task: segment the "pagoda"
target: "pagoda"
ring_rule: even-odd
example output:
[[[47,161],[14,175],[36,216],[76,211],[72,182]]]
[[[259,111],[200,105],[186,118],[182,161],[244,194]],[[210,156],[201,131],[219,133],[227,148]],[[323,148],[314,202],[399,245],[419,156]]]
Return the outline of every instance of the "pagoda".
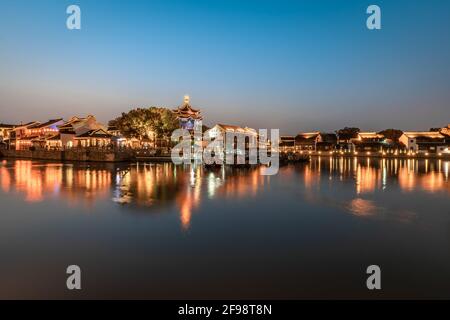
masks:
[[[200,110],[194,109],[190,104],[190,96],[184,96],[184,100],[183,104],[176,109],[172,111],[176,116],[180,123],[180,127],[183,129],[192,130],[199,124],[202,119],[202,116]]]

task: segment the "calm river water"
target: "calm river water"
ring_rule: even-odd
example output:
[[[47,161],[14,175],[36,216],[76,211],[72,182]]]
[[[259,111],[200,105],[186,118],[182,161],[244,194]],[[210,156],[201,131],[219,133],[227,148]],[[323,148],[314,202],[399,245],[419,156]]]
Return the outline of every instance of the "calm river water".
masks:
[[[281,167],[278,176],[261,176],[258,169],[232,169],[211,171],[168,164],[68,164],[18,160],[0,160],[0,298],[334,298],[450,298],[450,197],[449,162],[442,161],[320,158],[306,164]],[[373,292],[366,289],[366,267],[372,264],[380,265],[382,273],[382,291]],[[82,291],[66,290],[66,267],[74,263],[82,269]]]

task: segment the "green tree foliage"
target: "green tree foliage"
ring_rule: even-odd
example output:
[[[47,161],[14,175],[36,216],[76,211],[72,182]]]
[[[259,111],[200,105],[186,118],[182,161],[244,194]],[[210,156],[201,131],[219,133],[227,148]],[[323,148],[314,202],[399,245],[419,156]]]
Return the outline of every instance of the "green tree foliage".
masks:
[[[356,138],[360,130],[359,128],[351,127],[346,127],[342,129],[336,131],[336,133],[339,137],[339,139],[344,140],[348,140],[354,138]]]
[[[388,129],[381,131],[378,133],[384,135],[385,138],[393,141],[398,142],[403,133],[403,131],[396,129]]]
[[[178,121],[171,111],[167,108],[153,107],[148,108],[139,108],[131,110],[126,113],[122,113],[122,115],[114,120],[110,121],[110,125],[115,125],[122,134],[127,137],[134,137],[139,139],[148,138],[167,138],[172,132],[172,131],[178,128]]]

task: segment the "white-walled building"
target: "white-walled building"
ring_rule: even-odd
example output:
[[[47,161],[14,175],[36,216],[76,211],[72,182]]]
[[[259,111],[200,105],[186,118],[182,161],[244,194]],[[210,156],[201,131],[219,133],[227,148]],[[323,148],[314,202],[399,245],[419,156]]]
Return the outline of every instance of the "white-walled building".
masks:
[[[404,144],[408,152],[421,153],[432,153],[430,154],[449,153],[449,144],[446,140],[445,136],[439,132],[428,131],[422,132],[404,132],[399,141]]]

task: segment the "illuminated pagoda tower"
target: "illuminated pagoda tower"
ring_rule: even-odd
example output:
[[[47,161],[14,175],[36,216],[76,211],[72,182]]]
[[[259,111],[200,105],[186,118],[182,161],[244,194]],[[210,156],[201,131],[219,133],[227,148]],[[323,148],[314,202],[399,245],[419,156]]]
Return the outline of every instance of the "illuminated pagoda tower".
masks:
[[[194,109],[190,104],[190,96],[184,96],[184,100],[183,104],[173,111],[180,123],[180,127],[183,129],[192,130],[196,127],[201,123],[202,117],[200,110]]]

